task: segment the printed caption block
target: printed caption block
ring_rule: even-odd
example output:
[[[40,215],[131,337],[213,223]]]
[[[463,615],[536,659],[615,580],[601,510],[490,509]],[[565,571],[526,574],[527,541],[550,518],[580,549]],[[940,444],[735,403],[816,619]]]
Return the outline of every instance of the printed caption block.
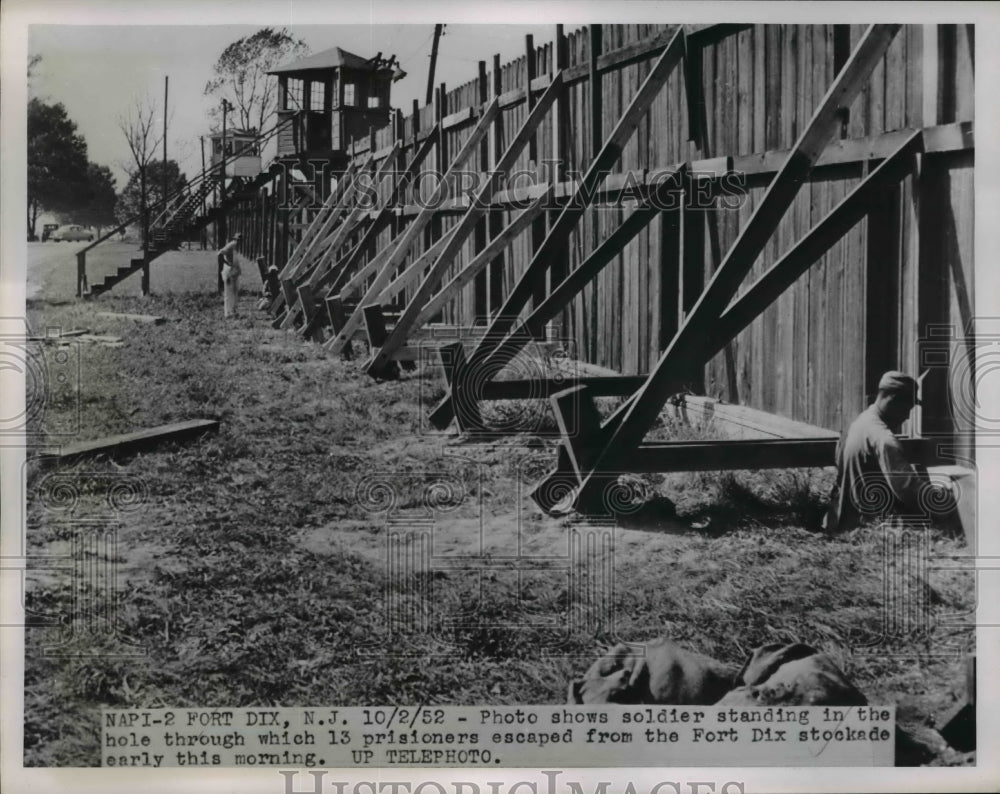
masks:
[[[103,710],[102,766],[184,767],[189,766],[240,767],[274,766],[319,767],[393,767],[397,766],[530,767],[557,764],[591,767],[648,766],[892,766],[894,759],[894,706],[834,707],[763,707],[757,708],[640,706],[565,707],[563,706],[401,707]]]

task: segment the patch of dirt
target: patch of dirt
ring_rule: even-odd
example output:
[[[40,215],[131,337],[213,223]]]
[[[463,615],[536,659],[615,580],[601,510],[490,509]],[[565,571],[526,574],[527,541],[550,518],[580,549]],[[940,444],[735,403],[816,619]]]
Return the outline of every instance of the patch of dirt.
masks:
[[[74,640],[77,659],[50,659],[43,652],[47,629],[29,629],[26,652],[25,759],[28,765],[96,765],[99,706],[444,703],[563,703],[566,684],[608,643],[667,636],[735,665],[755,646],[772,641],[802,641],[833,654],[873,703],[897,703],[912,723],[929,725],[958,698],[962,652],[971,646],[970,630],[929,638],[917,630],[885,634],[886,537],[874,528],[831,539],[812,530],[811,517],[829,489],[823,472],[711,473],[638,478],[628,485],[648,501],[628,505],[615,526],[542,515],[527,494],[555,459],[549,416],[518,434],[487,443],[426,430],[423,416],[441,393],[439,370],[428,368],[382,384],[291,333],[275,330],[244,294],[249,316],[226,323],[216,294],[167,294],[145,299],[107,296],[92,304],[32,303],[31,326],[85,327],[104,332],[94,313],[106,310],[165,315],[166,325],[121,327],[125,346],[81,348],[81,378],[72,399],[52,399],[35,430],[81,411],[77,438],[93,438],[198,416],[220,419],[219,433],[120,459],[55,470],[72,478],[85,471],[142,483],[139,503],[119,512],[118,546],[113,554],[121,591],[120,631],[148,651],[143,659],[110,659],[100,639],[83,633]],[[29,463],[28,552],[43,555],[71,550],[66,519],[113,518],[104,490],[84,489],[72,513],[58,514],[33,495],[47,473]],[[49,571],[29,579],[28,607],[74,619],[70,579]],[[974,604],[971,571],[933,580],[934,609],[961,615]],[[386,617],[392,603],[411,601],[426,583],[434,594],[415,625],[390,626]],[[926,584],[921,571],[903,571],[895,581],[911,595]],[[948,538],[930,537],[933,554],[958,554],[963,548]],[[360,657],[356,649],[374,638],[395,652]],[[423,555],[424,568],[406,570],[401,550]],[[657,431],[663,438],[683,431],[666,420]],[[942,752],[932,763],[961,763]],[[153,280],[171,278],[166,267]]]

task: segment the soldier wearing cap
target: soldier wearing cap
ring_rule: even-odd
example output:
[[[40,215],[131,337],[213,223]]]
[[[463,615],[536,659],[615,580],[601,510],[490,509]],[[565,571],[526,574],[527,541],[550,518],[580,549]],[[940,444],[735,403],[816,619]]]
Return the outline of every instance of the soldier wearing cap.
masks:
[[[895,515],[925,516],[927,512],[925,505],[933,503],[925,489],[932,488],[925,470],[916,466],[908,459],[896,434],[914,407],[919,403],[917,382],[910,376],[900,371],[888,371],[879,380],[877,398],[851,425],[837,446],[837,482],[825,523],[827,531],[851,530],[865,521]]]

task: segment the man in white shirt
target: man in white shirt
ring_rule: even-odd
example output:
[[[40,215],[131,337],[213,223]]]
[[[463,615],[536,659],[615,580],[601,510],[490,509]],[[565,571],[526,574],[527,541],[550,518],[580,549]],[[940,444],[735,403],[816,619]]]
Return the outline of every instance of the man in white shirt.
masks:
[[[238,280],[241,272],[235,257],[235,250],[242,236],[237,232],[218,252],[218,263],[223,283],[224,305],[224,317],[228,318],[237,316]]]

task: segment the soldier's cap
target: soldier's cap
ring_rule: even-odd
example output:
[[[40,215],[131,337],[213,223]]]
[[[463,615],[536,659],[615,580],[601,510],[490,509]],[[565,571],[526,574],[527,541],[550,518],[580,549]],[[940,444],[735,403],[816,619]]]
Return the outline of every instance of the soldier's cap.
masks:
[[[918,388],[917,381],[912,377],[900,371],[888,371],[882,375],[878,385],[878,392],[888,394],[901,394],[910,397],[914,404],[918,405],[922,402],[917,398]]]

